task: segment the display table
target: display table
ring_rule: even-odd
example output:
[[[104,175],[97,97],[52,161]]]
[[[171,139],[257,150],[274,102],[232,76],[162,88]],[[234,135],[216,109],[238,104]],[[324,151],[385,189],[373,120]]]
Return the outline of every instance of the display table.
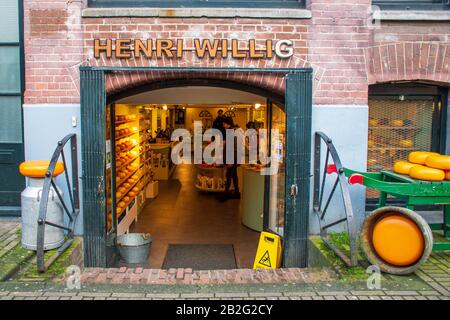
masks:
[[[242,198],[241,208],[242,222],[247,227],[256,231],[263,231],[264,202],[264,190],[265,176],[261,174],[259,170],[255,170],[247,166],[241,166],[243,178],[243,189],[241,190]]]
[[[213,192],[224,192],[226,181],[226,166],[212,166],[196,165],[197,171],[197,175],[195,185],[196,188],[202,191]],[[237,169],[238,179],[239,185],[239,189],[242,190],[242,171],[239,165]],[[231,184],[230,191],[234,190],[233,184]]]
[[[152,162],[152,167],[154,175],[154,180],[168,180],[176,167],[171,160],[171,153],[172,149],[176,142],[171,142],[167,143],[153,143],[149,145],[153,153]]]
[[[196,188],[202,191],[213,192],[223,192],[225,187],[225,174],[226,170],[224,166],[212,167],[201,165],[196,165],[197,175],[195,185]]]

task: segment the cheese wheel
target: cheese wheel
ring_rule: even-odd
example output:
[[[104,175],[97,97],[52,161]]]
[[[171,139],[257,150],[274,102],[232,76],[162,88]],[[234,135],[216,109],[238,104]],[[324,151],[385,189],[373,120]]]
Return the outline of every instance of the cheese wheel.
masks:
[[[409,139],[403,139],[401,140],[400,141],[400,146],[405,147],[403,148],[408,148],[413,146],[413,141]]]
[[[450,181],[450,171],[447,171],[446,174],[445,179]]]
[[[440,181],[444,180],[445,176],[445,172],[442,170],[434,168],[432,168],[420,165],[419,165],[412,167],[409,172],[410,177],[421,180],[432,181]]]
[[[419,164],[425,164],[426,159],[431,155],[439,155],[438,153],[430,152],[416,151],[409,153],[408,160],[409,162]]]
[[[445,170],[450,170],[450,156],[446,155],[433,155],[428,157],[427,158],[425,164],[430,167],[433,168]]]
[[[419,165],[405,161],[396,161],[394,165],[394,172],[401,174],[409,174],[411,168]]]
[[[398,127],[402,127],[404,125],[404,121],[401,119],[396,119],[392,121],[392,125]]]

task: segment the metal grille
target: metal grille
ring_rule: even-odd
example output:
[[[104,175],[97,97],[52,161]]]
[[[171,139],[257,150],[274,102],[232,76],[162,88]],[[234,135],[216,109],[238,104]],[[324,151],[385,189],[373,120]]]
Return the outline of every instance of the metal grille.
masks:
[[[433,123],[433,117],[435,106],[434,99],[421,97],[416,99],[407,99],[401,96],[400,98],[373,98],[369,99],[369,123],[368,146],[368,171],[391,170],[396,160],[406,160],[410,151],[431,151],[432,147]],[[368,198],[378,198],[378,192],[368,189],[367,194]]]

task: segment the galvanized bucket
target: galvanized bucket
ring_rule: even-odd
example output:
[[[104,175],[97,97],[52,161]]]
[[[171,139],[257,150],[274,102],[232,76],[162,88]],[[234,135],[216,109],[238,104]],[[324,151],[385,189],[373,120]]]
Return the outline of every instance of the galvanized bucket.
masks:
[[[141,263],[145,262],[148,258],[152,241],[152,238],[150,234],[138,233],[129,233],[122,235],[118,236],[117,241],[117,245],[121,258],[127,263]]]

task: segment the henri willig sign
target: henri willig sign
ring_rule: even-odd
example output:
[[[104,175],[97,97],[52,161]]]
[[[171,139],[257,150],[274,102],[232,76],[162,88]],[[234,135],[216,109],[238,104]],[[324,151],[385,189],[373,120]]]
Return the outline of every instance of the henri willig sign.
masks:
[[[150,59],[172,58],[181,59],[186,51],[194,52],[198,58],[229,58],[272,59],[274,56],[283,59],[291,57],[294,52],[292,40],[265,40],[263,46],[257,47],[255,38],[244,42],[236,39],[194,39],[188,48],[186,41],[183,39],[170,40],[172,39],[113,39],[94,39],[94,57],[98,59],[103,54],[108,58],[119,58],[124,59],[144,57]]]

